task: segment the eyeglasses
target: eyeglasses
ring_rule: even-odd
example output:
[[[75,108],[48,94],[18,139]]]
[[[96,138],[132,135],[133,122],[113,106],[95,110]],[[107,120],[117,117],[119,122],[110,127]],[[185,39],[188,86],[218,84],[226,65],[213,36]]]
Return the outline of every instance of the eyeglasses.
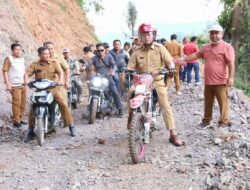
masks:
[[[98,50],[96,51],[98,52],[104,52],[104,49],[100,49]]]

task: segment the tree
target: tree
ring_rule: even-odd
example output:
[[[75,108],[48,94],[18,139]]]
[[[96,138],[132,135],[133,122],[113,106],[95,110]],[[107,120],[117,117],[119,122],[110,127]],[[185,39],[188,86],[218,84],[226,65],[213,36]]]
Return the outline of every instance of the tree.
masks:
[[[102,0],[77,0],[78,3],[81,8],[87,12],[91,10],[92,9],[94,9],[96,13],[103,13],[101,12],[105,9],[104,8],[102,4]]]
[[[130,31],[131,31],[131,35],[134,36],[135,34],[135,28],[137,17],[137,12],[138,14],[135,4],[133,2],[129,1],[128,3],[127,16],[127,25]]]

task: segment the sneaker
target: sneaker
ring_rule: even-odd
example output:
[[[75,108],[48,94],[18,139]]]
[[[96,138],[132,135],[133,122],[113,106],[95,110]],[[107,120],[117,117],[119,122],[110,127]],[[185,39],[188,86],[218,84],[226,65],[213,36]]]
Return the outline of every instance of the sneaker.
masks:
[[[118,117],[121,118],[124,116],[123,110],[121,109],[119,109]]]
[[[204,129],[210,127],[211,125],[211,123],[209,122],[203,122],[198,126]]]
[[[202,83],[199,82],[195,82],[195,86],[198,86]]]
[[[69,127],[70,135],[71,137],[75,137],[76,135],[76,130],[74,125],[70,125]]]
[[[19,122],[23,125],[27,125],[29,123],[27,121],[21,120],[21,122]]]
[[[180,91],[176,91],[177,96],[178,95],[182,95],[182,94]]]
[[[13,125],[15,128],[20,128],[22,126],[21,123],[14,122]]]
[[[34,132],[35,131],[30,131],[28,134],[26,139],[25,142],[27,142],[31,141],[35,139],[36,135]]]

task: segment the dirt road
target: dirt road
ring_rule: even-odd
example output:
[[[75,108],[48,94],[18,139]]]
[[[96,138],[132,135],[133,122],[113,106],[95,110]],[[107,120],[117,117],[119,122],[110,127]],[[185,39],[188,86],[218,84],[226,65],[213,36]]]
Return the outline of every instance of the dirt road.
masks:
[[[179,135],[187,145],[177,148],[168,142],[168,132],[165,128],[162,117],[159,117],[160,130],[155,132],[150,145],[147,150],[146,162],[141,164],[133,165],[128,150],[126,118],[119,119],[113,117],[98,121],[93,125],[88,125],[86,119],[82,119],[82,114],[86,112],[86,102],[77,110],[73,111],[78,133],[76,138],[69,137],[68,129],[58,129],[57,133],[47,138],[44,147],[39,147],[35,141],[27,144],[23,142],[27,132],[25,126],[19,131],[2,122],[0,141],[0,189],[7,190],[11,189],[24,190],[34,189],[45,190],[83,189],[90,190],[122,189],[141,190],[190,190],[213,189],[223,189],[227,190],[250,189],[250,104],[243,98],[239,90],[231,90],[229,94],[231,111],[230,116],[233,125],[223,130],[216,128],[219,109],[217,103],[214,108],[214,125],[208,129],[201,129],[197,126],[201,120],[203,112],[203,92],[202,87],[190,86],[192,87],[182,86],[182,95],[176,96],[172,87],[169,92],[170,99],[173,108]],[[98,139],[105,140],[104,144],[99,144]]]

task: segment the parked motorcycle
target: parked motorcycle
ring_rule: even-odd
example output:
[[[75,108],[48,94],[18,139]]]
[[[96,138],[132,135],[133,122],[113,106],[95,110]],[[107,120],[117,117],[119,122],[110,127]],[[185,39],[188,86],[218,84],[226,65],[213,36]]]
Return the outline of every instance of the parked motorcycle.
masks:
[[[61,123],[61,114],[58,105],[54,102],[54,98],[52,94],[48,89],[52,88],[56,86],[56,82],[50,80],[44,79],[30,82],[28,85],[31,88],[35,88],[36,90],[32,94],[30,99],[32,103],[32,107],[35,114],[35,128],[34,132],[36,133],[37,140],[39,145],[42,146],[44,142],[44,135],[49,132],[49,130],[53,128],[51,127],[59,126]]]
[[[129,145],[129,149],[132,160],[135,164],[143,161],[145,157],[146,148],[149,143],[152,136],[152,132],[157,129],[156,117],[159,115],[159,110],[157,102],[158,102],[156,90],[153,87],[153,83],[154,77],[148,73],[143,74],[133,74],[133,85],[136,87],[130,101],[130,106],[133,111],[130,125],[129,130],[129,139],[128,137]],[[156,76],[160,75],[164,75],[168,72],[165,68],[159,72],[160,73]]]
[[[90,81],[88,81],[89,94],[88,103],[88,108],[90,113],[89,118],[89,124],[91,124],[95,123],[97,115],[101,114],[102,115],[112,114],[114,113],[116,109],[114,99],[109,89],[109,81],[105,77],[98,74],[97,75],[93,77]]]
[[[78,98],[79,94],[78,95],[78,90],[74,81],[74,77],[79,75],[80,74],[75,74],[75,73],[71,75],[70,84],[71,87],[70,88],[68,91],[68,106],[71,111],[72,107],[73,109],[77,109],[79,102]]]

